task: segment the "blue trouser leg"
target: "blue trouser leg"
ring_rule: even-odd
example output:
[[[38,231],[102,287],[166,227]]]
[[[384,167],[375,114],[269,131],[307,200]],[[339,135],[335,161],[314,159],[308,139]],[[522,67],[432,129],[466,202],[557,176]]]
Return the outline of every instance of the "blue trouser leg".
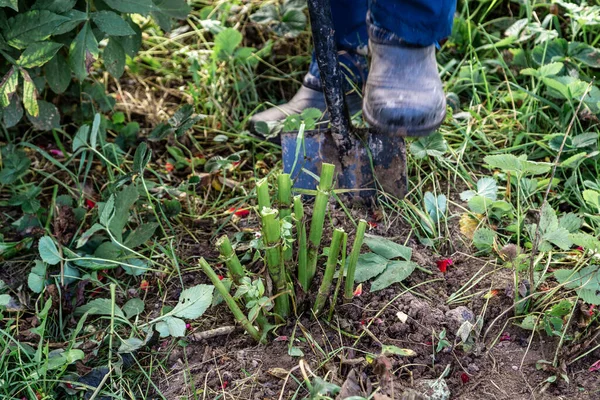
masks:
[[[378,41],[386,41],[395,42],[399,39],[407,43],[422,46],[428,46],[436,43],[451,33],[453,18],[456,7],[456,0],[331,0],[332,15],[335,28],[335,37],[338,48],[340,61],[345,67],[346,76],[360,87],[362,83],[366,81],[368,70],[366,59],[366,46],[368,42],[367,23],[367,14],[369,14],[371,34],[376,36]],[[304,79],[304,84],[315,89],[320,89],[320,74],[314,55],[309,68],[309,72]]]

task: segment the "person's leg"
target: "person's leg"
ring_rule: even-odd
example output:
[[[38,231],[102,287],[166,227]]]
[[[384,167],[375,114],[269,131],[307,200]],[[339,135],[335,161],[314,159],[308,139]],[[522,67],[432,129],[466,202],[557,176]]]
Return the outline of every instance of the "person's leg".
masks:
[[[444,119],[446,106],[442,83],[439,77],[435,55],[435,44],[450,34],[457,0],[370,0],[368,23],[369,43],[372,60],[368,80],[365,86],[365,96],[363,106],[363,115],[369,124],[381,131],[416,136],[426,135],[436,130]]]
[[[331,0],[332,16],[335,29],[335,36],[339,54],[339,59],[347,80],[347,102],[350,113],[353,114],[361,110],[362,98],[356,91],[352,91],[353,86],[361,89],[367,77],[368,66],[366,57],[367,53],[368,37],[366,19],[368,7],[368,0]],[[255,127],[257,122],[262,121],[271,124],[283,120],[289,115],[298,114],[307,108],[316,108],[323,111],[327,108],[322,90],[319,69],[313,53],[312,59],[308,72],[304,77],[302,87],[288,103],[268,109],[253,116],[250,122],[250,129],[256,133]]]

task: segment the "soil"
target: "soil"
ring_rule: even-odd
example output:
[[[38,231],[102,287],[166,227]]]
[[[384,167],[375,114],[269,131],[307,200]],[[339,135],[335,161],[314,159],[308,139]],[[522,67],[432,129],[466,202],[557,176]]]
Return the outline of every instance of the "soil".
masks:
[[[163,342],[161,348],[168,356],[167,366],[170,372],[159,384],[160,391],[169,399],[189,398],[194,393],[203,394],[204,398],[259,399],[288,399],[308,397],[303,375],[323,377],[343,388],[338,398],[374,395],[379,399],[427,399],[418,395],[429,380],[443,377],[453,399],[600,399],[600,374],[587,371],[591,364],[600,358],[600,351],[596,350],[581,360],[565,367],[570,383],[558,377],[554,383],[547,382],[548,378],[561,372],[538,368],[542,360],[552,361],[558,342],[544,334],[534,334],[517,326],[512,322],[512,272],[484,259],[472,257],[460,242],[452,245],[457,251],[449,256],[454,262],[444,274],[435,267],[439,256],[417,242],[406,229],[398,228],[385,230],[378,225],[370,232],[393,237],[413,248],[413,261],[431,271],[432,276],[417,270],[405,281],[378,292],[369,292],[369,284],[363,284],[363,293],[348,304],[339,304],[330,323],[312,320],[304,312],[297,320],[277,329],[267,345],[258,345],[241,330],[236,328],[230,313],[223,304],[215,307],[189,337],[190,341],[184,348],[169,341]],[[466,348],[456,334],[465,320],[481,321],[481,328],[472,333],[470,346]],[[391,345],[412,350],[415,356],[382,355],[382,347]],[[462,293],[460,302],[450,300],[474,275],[485,276],[477,285]],[[193,338],[223,326],[231,327],[225,334],[197,340]],[[199,274],[182,276],[185,285],[203,282],[205,278]],[[436,353],[441,330],[447,333],[448,346]],[[305,356],[289,356],[288,351],[291,338],[295,347],[299,348]],[[334,224],[343,220],[340,211],[333,211]],[[569,359],[567,345],[558,358]],[[249,221],[241,221],[240,225],[254,225]],[[345,227],[352,237],[352,227]],[[352,210],[353,215],[366,212]],[[496,295],[486,296],[491,290]]]

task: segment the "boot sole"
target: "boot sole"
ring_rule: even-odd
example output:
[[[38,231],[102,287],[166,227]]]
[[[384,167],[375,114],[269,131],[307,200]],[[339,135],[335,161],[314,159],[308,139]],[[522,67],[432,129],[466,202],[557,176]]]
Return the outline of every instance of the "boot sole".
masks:
[[[445,110],[440,120],[426,127],[415,129],[407,129],[406,127],[385,125],[381,124],[371,116],[366,108],[363,108],[363,117],[369,125],[379,133],[390,134],[399,134],[405,137],[424,137],[436,132],[446,118],[446,112]]]

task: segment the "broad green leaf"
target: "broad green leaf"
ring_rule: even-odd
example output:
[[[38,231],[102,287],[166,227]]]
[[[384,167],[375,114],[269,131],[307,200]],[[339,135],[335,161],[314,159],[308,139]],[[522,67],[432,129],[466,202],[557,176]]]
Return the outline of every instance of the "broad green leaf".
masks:
[[[155,231],[159,224],[155,222],[142,224],[137,228],[130,233],[124,243],[125,246],[131,249],[133,249],[147,242],[153,235]]]
[[[223,59],[232,56],[235,50],[242,40],[242,34],[235,29],[231,28],[227,28],[222,31],[216,36],[214,40],[213,57],[217,59]]]
[[[0,7],[9,7],[16,11],[20,11],[18,9],[18,0],[0,0]]]
[[[429,191],[424,194],[424,205],[425,209],[428,214],[436,224],[443,219],[445,213],[447,208],[447,200],[445,195],[441,194],[436,197]]]
[[[129,216],[131,207],[135,204],[139,196],[136,185],[133,184],[123,188],[116,196],[114,205],[115,213],[109,225],[109,228],[111,232],[119,242],[122,242],[122,233],[124,228],[127,223]]]
[[[110,38],[107,45],[104,50],[103,55],[103,59],[104,65],[106,69],[113,77],[118,79],[123,75],[125,68],[126,60],[126,56],[125,52],[123,48],[119,42],[113,38]]]
[[[90,238],[97,232],[105,229],[103,225],[97,223],[93,225],[90,228],[82,234],[78,240],[75,248],[79,248],[85,245]]]
[[[189,14],[190,14],[191,10],[190,6],[187,4],[186,0],[153,0],[156,8],[158,8],[159,12],[164,14],[171,18],[182,19],[186,19]]]
[[[417,353],[411,349],[406,349],[400,348],[394,345],[383,345],[381,351],[383,355],[397,355],[407,357],[413,357],[417,355]]]
[[[405,260],[410,260],[412,253],[412,249],[408,247],[398,244],[388,239],[378,236],[366,234],[364,238],[364,243],[376,254],[387,259],[401,258]]]
[[[494,240],[497,234],[492,230],[488,228],[483,227],[476,230],[474,234],[473,241],[473,245],[479,250],[490,252],[493,248]]]
[[[18,150],[11,146],[6,147],[2,148],[2,168],[0,171],[0,184],[9,185],[16,181],[28,171],[31,162],[23,150]]]
[[[192,319],[200,317],[210,305],[212,301],[214,286],[202,284],[184,290],[181,292],[178,304],[169,313],[169,315],[181,318]]]
[[[582,42],[570,42],[568,46],[568,52],[571,57],[581,62],[590,67],[595,68],[600,68],[600,51],[594,47]]]
[[[7,308],[13,301],[11,296],[7,294],[1,294],[0,297],[0,307]]]
[[[539,225],[540,231],[543,233],[551,231],[558,229],[558,219],[555,212],[551,206],[546,202],[542,207],[540,216]]]
[[[587,189],[582,192],[582,194],[583,198],[588,205],[592,207],[595,211],[600,211],[600,192],[593,190]]]
[[[573,244],[569,236],[569,231],[562,227],[550,232],[546,232],[543,236],[544,241],[551,243],[563,250],[569,250]],[[543,241],[540,245],[540,250],[544,251],[542,249]]]
[[[539,67],[538,69],[538,73],[541,78],[545,77],[552,76],[556,75],[560,73],[564,66],[562,62],[556,62],[548,64]]]
[[[137,14],[146,15],[153,11],[157,11],[157,7],[153,4],[152,0],[104,0],[105,3],[113,9],[123,13],[132,14]]]
[[[589,234],[581,232],[570,234],[570,239],[575,245],[580,246],[586,251],[600,252],[600,240],[593,236]]]
[[[374,280],[371,285],[371,292],[372,292],[384,289],[391,285],[402,281],[412,274],[412,273],[418,265],[416,263],[409,261],[390,261],[385,271]]]
[[[48,236],[43,236],[39,241],[38,246],[38,250],[41,257],[43,261],[51,265],[55,265],[59,263],[62,259],[57,247],[53,240]]]
[[[134,57],[140,49],[142,42],[141,31],[140,27],[133,22],[130,18],[126,18],[126,20],[129,25],[135,33],[134,35],[126,36],[115,37],[110,39],[117,41],[123,48],[127,56]]]
[[[126,21],[117,14],[111,11],[99,11],[91,14],[91,18],[101,31],[111,36],[127,36],[136,34],[133,30]]]
[[[138,315],[144,311],[145,305],[143,301],[139,298],[132,298],[123,305],[122,310],[127,318],[129,319],[133,317]]]
[[[494,178],[489,177],[485,177],[477,180],[477,191],[469,190],[463,192],[459,195],[463,201],[468,201],[472,198],[477,195],[484,197],[493,201],[497,199],[498,186]]]
[[[447,143],[443,137],[439,132],[434,134],[420,138],[412,143],[411,143],[410,147],[410,151],[416,159],[421,159],[427,156],[435,157],[439,157],[443,155],[447,150]]]
[[[290,346],[288,350],[288,355],[294,357],[304,357],[304,352],[299,347],[295,346]]]
[[[143,340],[133,337],[135,338],[130,338],[123,340],[122,340],[121,344],[118,349],[119,354],[120,353],[131,353],[136,351],[142,347],[145,343]]]
[[[40,131],[49,131],[53,129],[60,129],[60,116],[58,110],[54,104],[41,100],[37,101],[39,112],[37,118],[27,113],[27,118],[35,128]]]
[[[68,17],[68,21],[65,22],[60,25],[52,35],[61,35],[70,32],[81,25],[84,22],[88,22],[88,13],[84,12],[74,9],[73,9],[62,15]]]
[[[134,171],[140,174],[143,174],[144,170],[151,159],[152,154],[152,150],[148,148],[147,144],[143,141],[137,148],[134,155],[133,168]]]
[[[70,47],[69,56],[69,64],[78,81],[82,81],[88,76],[88,70],[91,66],[92,62],[98,57],[98,43],[91,29],[89,22],[86,22],[82,29],[77,35]]]
[[[112,315],[113,304],[111,300],[103,298],[101,299],[95,299],[82,306],[78,307],[74,312],[76,316],[82,315],[86,313],[86,311],[90,315]],[[114,315],[120,317],[125,318],[125,315],[122,310],[119,306],[115,304],[114,307]]]
[[[32,7],[32,9],[48,10],[49,11],[60,14],[71,10],[76,4],[77,0],[37,0]]]
[[[521,172],[521,160],[512,154],[500,154],[498,155],[491,155],[484,157],[484,161],[492,168],[499,169],[505,171],[514,171]]]
[[[46,267],[44,263],[36,259],[34,266],[30,272],[28,276],[28,285],[29,289],[36,293],[41,293],[44,289],[46,277]]]
[[[85,355],[83,351],[78,349],[71,349],[64,351],[63,349],[53,350],[49,354],[47,366],[48,370],[57,369],[83,359]]]
[[[130,265],[121,264],[121,266],[127,274],[134,276],[138,276],[142,275],[148,271],[149,269],[147,262],[143,260],[139,259],[128,259],[123,262]]]
[[[15,67],[13,67],[5,74],[3,78],[0,82],[0,107],[8,107],[11,101],[11,98],[17,89],[18,85],[18,75],[16,71]]]
[[[90,125],[82,125],[77,132],[73,140],[72,148],[73,152],[77,151],[80,148],[84,147],[88,144],[90,127],[88,126]]]
[[[8,44],[19,49],[24,49],[32,43],[44,40],[56,33],[57,28],[62,24],[70,20],[68,17],[59,15],[46,10],[33,10],[22,13],[19,13],[8,20],[9,30],[5,32],[5,39]]]
[[[21,69],[21,74],[23,78],[23,104],[28,114],[36,118],[39,114],[39,108],[37,100],[37,90],[27,71]]]
[[[45,65],[45,76],[49,86],[54,93],[61,94],[66,90],[71,82],[71,72],[67,61],[62,54],[58,53]]]
[[[74,266],[72,266],[70,262],[65,262],[64,265],[64,277],[65,285],[69,285],[79,280],[80,276],[80,273],[78,268]]]
[[[161,338],[170,336],[175,337],[181,337],[185,336],[186,324],[182,319],[173,317],[167,317],[155,325],[155,329],[160,333]]]
[[[364,282],[370,279],[375,277],[385,270],[386,267],[389,260],[377,254],[373,253],[366,253],[359,255],[357,262],[355,277],[355,282]]]
[[[542,43],[534,48],[531,53],[531,56],[535,63],[539,65],[563,61],[567,54],[568,50],[568,41],[562,38],[558,38],[556,39]]]
[[[30,68],[42,66],[51,60],[63,45],[59,43],[45,41],[47,42],[43,42],[33,43],[26,48],[17,61],[17,64],[25,68]]]
[[[567,213],[559,218],[558,225],[561,227],[566,229],[570,233],[574,233],[578,231],[581,227],[583,222],[576,214],[572,213]]]
[[[123,250],[117,245],[111,241],[107,241],[98,246],[94,252],[94,257],[97,258],[110,261],[119,261],[123,256]],[[110,263],[110,265],[114,265],[114,263]]]

